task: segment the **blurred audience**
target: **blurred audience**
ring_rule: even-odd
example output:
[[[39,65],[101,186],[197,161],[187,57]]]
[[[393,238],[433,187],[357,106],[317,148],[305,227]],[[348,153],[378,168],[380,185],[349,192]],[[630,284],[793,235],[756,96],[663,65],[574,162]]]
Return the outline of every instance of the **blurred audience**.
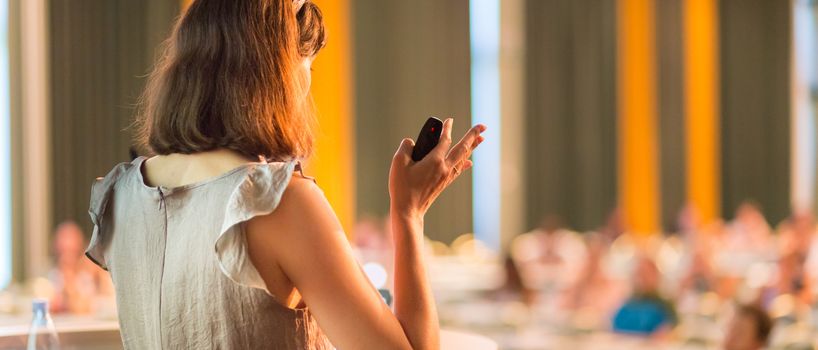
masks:
[[[390,221],[388,217],[381,219],[375,216],[369,215],[364,215],[354,227],[352,244],[355,248],[354,252],[358,260],[362,265],[375,263],[386,271],[393,271],[394,263],[393,245]],[[383,286],[377,286],[387,289],[391,289],[393,282],[392,274],[389,272]]]
[[[541,221],[537,229],[519,236],[511,246],[511,256],[519,269],[524,282],[528,287],[542,290],[562,290],[575,283],[577,276],[582,268],[582,264],[585,259],[587,248],[581,236],[564,228],[558,216],[550,215]]]
[[[771,234],[771,230],[758,205],[749,201],[740,205],[736,211],[734,220],[730,222],[720,235],[719,250],[716,257],[719,267],[725,276],[738,281],[746,276],[748,269],[757,263],[767,261],[775,256],[776,251]]]
[[[576,281],[569,289],[565,290],[562,303],[565,309],[580,312],[586,314],[595,314],[605,318],[613,312],[626,294],[626,286],[613,275],[605,265],[607,255],[610,250],[610,243],[606,237],[600,234],[590,233],[586,235],[587,255]]]
[[[592,232],[576,232],[566,228],[558,216],[547,215],[533,231],[515,236],[501,262],[493,270],[481,264],[473,294],[463,294],[470,289],[463,283],[471,281],[462,274],[470,268],[456,269],[453,264],[489,260],[464,257],[474,250],[454,249],[469,245],[474,236],[464,234],[449,246],[441,242],[428,241],[427,254],[439,259],[440,267],[435,273],[451,273],[455,284],[448,284],[450,292],[441,294],[442,316],[474,318],[475,309],[495,316],[478,322],[479,328],[496,321],[505,326],[544,325],[568,332],[612,331],[618,334],[636,335],[649,342],[675,339],[681,342],[723,347],[728,350],[752,350],[765,348],[769,338],[776,348],[792,343],[792,334],[813,333],[814,318],[818,311],[813,305],[816,291],[813,287],[818,280],[818,244],[815,217],[809,212],[796,212],[773,229],[757,204],[749,201],[738,206],[731,221],[718,219],[704,222],[695,207],[688,205],[679,212],[676,231],[665,235],[638,235],[625,230],[620,210],[613,210],[603,226]],[[380,219],[366,217],[357,225],[354,242],[359,252],[371,260],[390,247],[388,229]],[[774,323],[778,324],[775,338],[770,336]],[[742,306],[730,317],[735,302]],[[485,309],[479,308],[477,300],[487,303]],[[464,309],[456,307],[457,303],[465,303]],[[497,284],[485,283],[497,279]]]

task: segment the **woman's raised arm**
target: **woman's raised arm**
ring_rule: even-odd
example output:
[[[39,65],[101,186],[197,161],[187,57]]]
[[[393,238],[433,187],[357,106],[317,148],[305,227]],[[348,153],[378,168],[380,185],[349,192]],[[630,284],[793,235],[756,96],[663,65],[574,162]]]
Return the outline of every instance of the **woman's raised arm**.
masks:
[[[268,286],[281,280],[281,274],[291,281],[331,342],[340,349],[439,349],[439,325],[430,287],[425,274],[426,269],[422,251],[423,231],[423,215],[437,197],[458,175],[471,166],[470,153],[482,140],[480,133],[486,129],[481,125],[472,128],[455,147],[450,150],[452,119],[445,121],[441,140],[437,147],[421,161],[416,163],[411,160],[412,141],[404,140],[394,157],[390,175],[390,187],[392,223],[395,245],[395,313],[393,314],[367,279],[354,258],[350,247],[336,216],[320,189],[311,181],[295,177],[285,191],[279,206],[273,213],[250,220],[246,230],[250,257]]]

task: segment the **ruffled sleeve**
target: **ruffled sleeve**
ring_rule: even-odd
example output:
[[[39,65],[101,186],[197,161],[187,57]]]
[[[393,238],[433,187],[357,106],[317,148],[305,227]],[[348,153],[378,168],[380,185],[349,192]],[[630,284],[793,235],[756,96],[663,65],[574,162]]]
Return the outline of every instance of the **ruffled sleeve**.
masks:
[[[121,163],[116,166],[104,177],[95,179],[92,186],[89,209],[89,213],[93,226],[92,236],[89,245],[84,254],[92,261],[103,269],[108,270],[105,254],[109,236],[104,218],[115,184],[119,179],[132,165],[132,163]]]
[[[236,185],[229,197],[222,227],[220,233],[215,242],[215,251],[220,269],[229,279],[239,284],[268,291],[259,273],[250,260],[246,243],[246,237],[243,232],[243,224],[255,217],[270,214],[276,209],[298,163],[292,161],[283,163],[266,163],[257,165],[248,172],[247,176]]]

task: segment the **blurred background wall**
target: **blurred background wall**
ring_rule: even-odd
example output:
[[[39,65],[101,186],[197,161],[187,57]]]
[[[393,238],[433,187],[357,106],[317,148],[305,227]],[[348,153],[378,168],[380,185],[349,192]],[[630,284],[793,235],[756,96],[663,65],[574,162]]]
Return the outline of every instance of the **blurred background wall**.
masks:
[[[475,182],[469,172],[443,195],[426,218],[427,234],[446,243],[463,233],[476,231],[474,191],[503,189],[498,204],[499,232],[488,232],[502,241],[535,227],[548,215],[557,215],[565,225],[581,231],[598,229],[618,207],[628,228],[648,234],[674,230],[677,212],[690,202],[709,220],[731,217],[738,204],[748,199],[758,202],[772,225],[790,215],[793,198],[801,191],[791,183],[798,165],[793,117],[793,69],[792,21],[793,1],[733,0],[505,0],[499,2],[500,111],[499,125],[491,125],[500,149],[499,162],[479,166],[501,168],[499,182]],[[123,1],[9,0],[10,129],[11,193],[15,276],[21,276],[38,263],[25,256],[45,253],[49,233],[58,222],[74,219],[89,233],[87,206],[91,179],[105,174],[115,163],[129,160],[134,107],[159,46],[187,2],[174,0]],[[456,117],[455,134],[459,135],[483,112],[472,110],[474,85],[471,29],[482,19],[470,18],[470,8],[487,0],[393,2],[370,0],[320,1],[330,26],[329,46],[316,62],[313,84],[322,127],[318,154],[310,166],[350,234],[357,219],[388,214],[387,174],[389,162],[401,138],[414,137],[426,116]],[[814,165],[815,130],[801,143],[814,152],[806,161]],[[805,181],[815,183],[814,168]],[[807,98],[817,99],[814,85]]]
[[[159,47],[169,34],[173,21],[179,13],[181,4],[176,1],[159,0],[139,1],[90,1],[52,0],[49,5],[51,88],[51,151],[53,199],[53,224],[68,220],[78,221],[89,233],[90,222],[87,218],[90,183],[94,178],[105,175],[116,163],[130,161],[129,150],[133,143],[134,131],[132,127],[137,100],[145,83],[145,78],[159,54]]]
[[[546,214],[552,214],[561,217],[565,224],[580,230],[596,229],[616,206],[616,53],[615,2],[606,0],[581,0],[577,1],[526,1],[526,59],[524,121],[526,128],[525,160],[527,169],[523,187],[528,189],[525,199],[526,214],[525,223],[528,228],[536,227]]]
[[[389,213],[387,178],[390,162],[400,140],[406,137],[416,138],[420,127],[430,115],[440,118],[455,117],[454,135],[460,135],[471,126],[470,95],[469,0],[402,2],[394,2],[375,0],[352,1],[354,18],[355,120],[354,124],[357,136],[355,141],[357,216],[383,216]],[[425,220],[429,234],[443,241],[451,241],[458,235],[472,230],[471,185],[470,176],[464,176],[443,194]]]
[[[791,130],[790,107],[791,61],[791,5],[788,1],[740,0],[722,0],[720,9],[721,87],[721,143],[722,151],[721,164],[723,173],[722,182],[722,212],[729,217],[741,201],[749,199],[758,202],[772,223],[777,223],[790,212]]]

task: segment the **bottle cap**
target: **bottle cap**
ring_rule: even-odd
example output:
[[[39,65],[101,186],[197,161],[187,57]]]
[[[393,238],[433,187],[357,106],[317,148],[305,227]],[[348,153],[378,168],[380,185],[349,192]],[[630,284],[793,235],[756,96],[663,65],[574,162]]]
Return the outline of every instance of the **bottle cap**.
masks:
[[[44,299],[33,299],[32,302],[32,312],[35,313],[41,312],[43,313],[47,312],[48,308],[48,300]]]

